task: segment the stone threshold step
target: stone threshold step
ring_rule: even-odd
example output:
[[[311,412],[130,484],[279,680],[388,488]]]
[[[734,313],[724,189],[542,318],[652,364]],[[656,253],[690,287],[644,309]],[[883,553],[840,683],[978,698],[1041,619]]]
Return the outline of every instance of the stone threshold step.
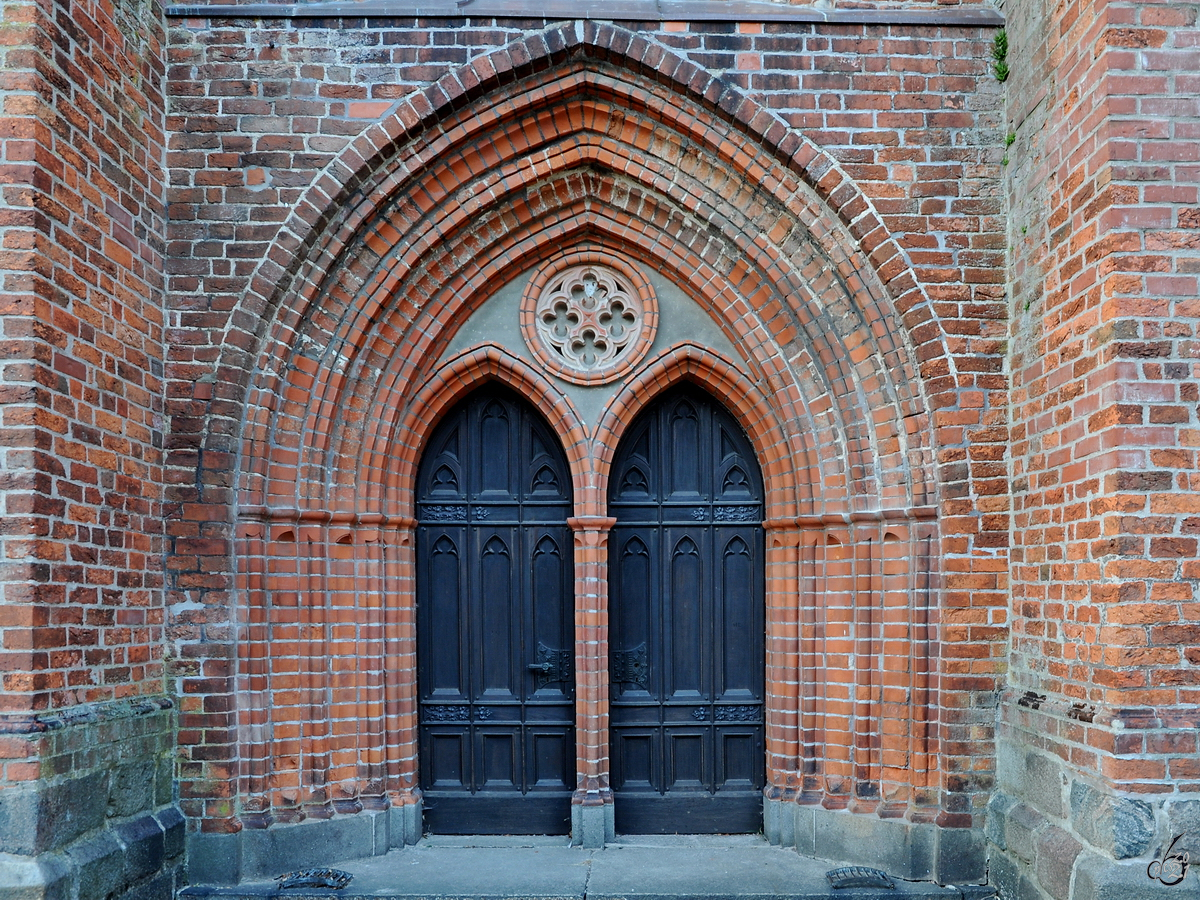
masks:
[[[930,883],[896,881],[896,889],[831,889],[825,873],[840,863],[803,857],[791,850],[772,846],[756,835],[675,835],[669,836],[621,836],[601,849],[587,850],[570,846],[566,838],[517,836],[488,837],[428,836],[416,845],[379,857],[341,861],[314,859],[311,865],[341,869],[353,875],[353,881],[341,890],[302,888],[279,890],[274,881],[245,882],[232,886],[193,885],[181,890],[180,900],[420,900],[704,900],[986,900],[996,896],[992,888],[976,885],[939,887]]]

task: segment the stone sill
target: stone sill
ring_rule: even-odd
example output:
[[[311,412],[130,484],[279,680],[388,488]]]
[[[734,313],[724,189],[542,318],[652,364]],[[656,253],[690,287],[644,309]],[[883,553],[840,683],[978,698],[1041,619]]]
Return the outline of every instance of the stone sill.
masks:
[[[851,9],[737,0],[541,0],[535,3],[522,0],[431,0],[422,4],[397,0],[319,0],[305,3],[254,2],[242,4],[216,3],[167,6],[166,15],[173,18],[292,18],[429,17],[459,19],[497,18],[572,19],[660,21],[903,25],[961,27],[1003,27],[1004,15],[990,7],[974,7]]]

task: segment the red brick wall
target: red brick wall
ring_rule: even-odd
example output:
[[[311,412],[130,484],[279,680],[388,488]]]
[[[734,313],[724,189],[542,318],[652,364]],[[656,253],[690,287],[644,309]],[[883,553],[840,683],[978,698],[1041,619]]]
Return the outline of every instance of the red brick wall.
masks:
[[[1096,728],[1043,723],[1021,712],[1024,728],[1053,736],[1056,752],[1121,789],[1158,793],[1194,776],[1195,738],[1141,737],[1142,728],[1170,728],[1173,718],[1190,722],[1200,680],[1196,601],[1198,510],[1192,496],[1196,487],[1197,270],[1200,107],[1189,96],[1196,84],[1196,7],[1121,3],[1056,9],[1049,24],[1015,16],[1011,38],[1022,54],[1010,87],[1010,126],[1018,136],[1011,153],[1013,269],[1015,545],[1013,594],[1012,689],[1044,694],[1085,718],[1096,715]],[[1109,727],[1115,717],[1132,727],[1117,740]]]
[[[988,69],[990,31],[973,28],[664,24],[628,31],[583,23],[542,33],[543,22],[374,21],[178,24],[170,37],[171,301],[181,330],[172,334],[170,480],[178,514],[168,522],[182,708],[183,802],[214,831],[352,808],[390,790],[396,802],[411,771],[411,687],[379,672],[326,682],[327,659],[366,650],[394,673],[412,671],[408,614],[347,606],[386,583],[391,597],[410,590],[404,479],[424,431],[454,393],[414,421],[413,398],[466,307],[559,243],[596,239],[668,272],[747,349],[751,381],[769,402],[770,429],[749,404],[739,414],[762,448],[787,446],[788,465],[768,466],[785,535],[771,552],[777,578],[770,763],[778,790],[835,806],[970,825],[991,786],[993,709],[1004,649],[1006,548],[1004,327],[999,90]],[[605,444],[589,451],[572,439],[582,517],[602,515]],[[840,647],[825,622],[794,617],[823,603],[834,628],[851,621],[857,640]],[[907,510],[892,526],[851,512]],[[889,672],[883,655],[903,658],[928,641],[912,663]],[[853,608],[852,596],[881,602],[880,617]],[[807,707],[789,706],[803,674]],[[581,584],[596,564],[583,547]],[[553,154],[531,144],[568,138]],[[822,677],[835,686],[824,694],[807,686]],[[603,171],[572,168],[594,157]]]
[[[161,461],[163,422],[163,236],[165,232],[163,30],[159,6],[68,2],[7,4],[0,67],[4,106],[0,216],[0,470],[0,520],[0,712],[14,714],[163,690],[163,640]],[[6,770],[6,779],[37,777],[37,764]]]
[[[166,648],[181,701],[182,789],[188,812],[216,831],[403,800],[411,772],[411,618],[382,599],[410,591],[406,478],[432,419],[480,376],[517,379],[568,438],[577,481],[580,594],[595,603],[580,642],[603,641],[603,482],[614,442],[643,399],[625,395],[591,436],[544,379],[491,348],[435,374],[435,359],[473,303],[565,241],[590,242],[667,272],[746,355],[736,364],[685,346],[639,375],[643,395],[679,376],[714,384],[758,444],[770,482],[770,774],[777,796],[948,825],[976,824],[994,780],[998,696],[1001,747],[1056,766],[1064,784],[1154,800],[1161,827],[1196,786],[1197,626],[1197,247],[1200,231],[1197,5],[1009,3],[1010,80],[1003,90],[990,74],[990,29],[926,25],[661,23],[549,28],[542,20],[176,20],[166,40],[156,5],[16,3],[5,7],[0,223],[0,501],[0,708],[11,731],[34,711],[161,691]],[[584,670],[581,775],[602,782],[604,671]],[[1118,855],[1059,803],[1047,847]],[[3,782],[38,779],[40,749],[23,739],[2,744]],[[1053,897],[1053,872],[1023,860]]]
[[[1061,894],[1047,860],[1067,875],[1081,850],[1120,859],[1153,852],[1154,840],[1185,831],[1173,810],[1199,788],[1195,724],[1200,676],[1196,486],[1197,400],[1197,275],[1200,106],[1195,99],[1199,36],[1195,4],[1096,3],[1052,6],[1018,3],[1009,9],[1010,68],[1008,127],[1015,137],[1006,176],[1010,207],[1013,406],[1013,565],[1010,687],[1001,708],[1002,753],[1014,754],[1014,770],[1003,778],[1003,788],[1036,810],[1057,848],[1020,870],[1055,897]],[[1090,808],[1074,802],[1094,788],[1130,812],[1129,821],[1149,815],[1149,843],[1120,842],[1096,833]],[[1028,775],[1031,762],[1052,772],[1071,795],[1070,805]],[[1076,881],[1098,866],[1084,854],[1077,865]],[[1128,878],[1144,879],[1144,864]]]

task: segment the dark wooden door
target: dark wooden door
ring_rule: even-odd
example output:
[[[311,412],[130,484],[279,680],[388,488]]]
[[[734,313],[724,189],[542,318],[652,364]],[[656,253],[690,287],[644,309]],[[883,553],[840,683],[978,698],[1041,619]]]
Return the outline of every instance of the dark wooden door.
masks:
[[[612,768],[617,831],[625,833],[755,832],[761,829],[765,758],[764,729],[764,585],[761,475],[750,444],[734,419],[707,395],[692,387],[669,392],[636,420],[618,449],[611,474],[610,513],[618,519],[610,539],[610,692]]]
[[[523,400],[499,386],[472,393],[436,428],[418,472],[417,595],[420,772],[427,830],[437,833],[568,833],[570,822],[570,798],[575,782],[573,635],[573,545],[566,521],[571,511],[571,483],[564,453],[550,428]]]

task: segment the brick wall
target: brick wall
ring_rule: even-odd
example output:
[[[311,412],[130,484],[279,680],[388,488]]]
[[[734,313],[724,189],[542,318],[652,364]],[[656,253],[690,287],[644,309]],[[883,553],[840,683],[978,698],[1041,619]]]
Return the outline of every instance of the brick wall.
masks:
[[[614,440],[650,391],[678,377],[715,385],[761,449],[769,482],[769,794],[780,800],[919,823],[979,827],[985,802],[1000,887],[1062,899],[1115,889],[1143,897],[1145,859],[1178,832],[1200,835],[1197,706],[1196,336],[1200,169],[1196,4],[1009,2],[1009,83],[993,78],[990,28],[934,23],[910,3],[887,23],[552,22],[532,19],[175,19],[167,36],[159,6],[125,1],[5,6],[0,221],[0,504],[0,804],[50,804],[99,778],[123,784],[118,758],[159,769],[173,723],[162,693],[164,653],[180,706],[181,792],[193,825],[215,833],[412,801],[411,620],[382,602],[381,585],[408,592],[411,519],[401,487],[431,421],[481,377],[516,380],[570,439],[579,500],[579,590],[603,617],[603,483]],[[531,262],[572,240],[664,271],[746,352],[739,364],[683,344],[641,370],[601,423],[581,423],[547,380],[496,346],[439,362],[460,317]],[[158,778],[139,809],[111,803],[93,824],[169,843],[179,831]],[[603,666],[595,664],[580,727],[582,789],[603,789]],[[0,850],[26,855],[47,849],[44,838],[2,828]],[[84,772],[71,750],[97,740],[113,762]]]
[[[3,417],[3,514],[0,643],[0,710],[14,713],[162,690],[163,602],[161,587],[162,278],[165,208],[161,9],[149,6],[19,3],[5,6],[3,196],[0,212],[3,291],[0,413]]]
[[[1006,177],[1010,200],[1012,315],[1014,544],[1010,689],[1002,708],[1003,734],[1014,760],[1002,781],[1035,816],[1033,829],[1047,845],[1042,851],[1009,852],[1016,865],[1008,879],[1029,878],[1051,897],[1066,896],[1074,865],[1078,892],[1088,890],[1097,851],[1111,861],[1152,853],[1166,833],[1179,834],[1196,800],[1197,638],[1195,478],[1197,280],[1195,214],[1200,167],[1195,139],[1200,111],[1195,101],[1196,6],[1116,3],[1050,7],[1019,3],[1008,9],[1012,78],[1009,84],[1008,127],[1015,136]],[[1126,817],[1126,833],[1112,822],[1113,807]],[[996,822],[1015,821],[1008,809]],[[1003,824],[993,837],[1005,844]]]
[[[162,695],[164,634],[162,508],[163,381],[163,237],[165,230],[163,18],[159,5],[122,1],[114,4],[21,2],[5,5],[0,54],[3,118],[0,137],[0,723],[0,891],[30,896],[171,897],[182,861],[183,818],[172,802],[173,703]]]
[[[282,607],[316,603],[334,617],[361,579],[392,578],[405,591],[404,503],[394,486],[416,451],[405,431],[378,432],[412,416],[413,397],[457,323],[488,291],[585,222],[629,253],[668,270],[747,347],[761,334],[799,359],[789,367],[778,350],[748,351],[752,383],[792,411],[780,426],[817,461],[798,465],[804,508],[779,506],[773,515],[816,514],[776,551],[780,569],[820,559],[820,580],[804,588],[815,605],[826,591],[871,591],[889,553],[902,562],[900,643],[925,635],[936,661],[915,687],[883,673],[884,619],[856,623],[878,642],[857,647],[875,662],[847,676],[858,694],[829,693],[806,721],[781,713],[773,733],[779,790],[820,803],[962,826],[976,824],[993,777],[992,724],[1004,653],[1006,547],[1004,331],[1000,87],[989,72],[990,30],[971,27],[669,23],[552,27],[535,20],[390,20],[178,21],[169,34],[170,302],[176,320],[169,368],[172,640],[179,659],[184,806],[209,831],[331,814],[377,795],[390,776],[378,761],[406,727],[403,698],[364,684],[345,695],[389,712],[381,733],[334,741],[327,724],[334,708],[303,709],[330,656],[387,633],[412,638],[404,619],[339,643],[333,630],[285,627]],[[936,562],[911,548],[930,539],[926,526],[851,521],[852,511],[921,507],[938,518]],[[579,174],[530,140],[598,145],[599,174]],[[287,665],[264,658],[274,628],[321,644]],[[779,685],[795,684],[801,650],[781,620]],[[906,773],[915,718],[933,756],[918,776]],[[926,692],[927,704],[889,706],[891,690]],[[502,205],[501,175],[528,185]],[[679,212],[690,206],[722,219],[712,228]],[[824,387],[842,358],[858,371]],[[589,76],[600,86],[570,109]],[[944,570],[936,585],[921,581],[930,565]],[[856,449],[839,457],[837,428]],[[386,661],[411,674],[411,655]],[[791,396],[804,397],[817,411],[797,411]],[[803,755],[822,757],[805,779]],[[604,492],[583,482],[588,503]]]
[[[437,368],[457,322],[494,288],[566,241],[619,252],[668,273],[747,353],[741,367],[686,345],[634,375],[642,394],[683,376],[715,385],[761,448],[773,490],[769,542],[769,770],[773,797],[907,821],[978,827],[990,795],[989,831],[1001,887],[1065,899],[1125,883],[1166,838],[1200,828],[1195,711],[1197,700],[1196,342],[1200,167],[1195,4],[1040,4],[1009,3],[1010,80],[1002,88],[991,73],[991,29],[931,24],[652,22],[554,24],[536,19],[175,19],[167,37],[155,5],[15,3],[5,7],[0,400],[4,528],[0,536],[0,709],[4,714],[3,785],[50,796],[52,780],[74,777],[46,733],[94,721],[52,712],[85,703],[97,721],[130,722],[120,698],[162,692],[164,652],[180,705],[181,791],[193,825],[216,833],[412,800],[411,621],[382,603],[380,585],[408,591],[411,515],[400,487],[432,419],[481,377],[516,379],[571,439],[579,502],[580,589],[603,615],[603,481],[613,442],[643,400],[618,396],[603,423],[580,423],[543,377],[494,347]],[[603,788],[603,671],[588,669],[581,734],[583,787]],[[373,660],[329,675],[327,658]]]

